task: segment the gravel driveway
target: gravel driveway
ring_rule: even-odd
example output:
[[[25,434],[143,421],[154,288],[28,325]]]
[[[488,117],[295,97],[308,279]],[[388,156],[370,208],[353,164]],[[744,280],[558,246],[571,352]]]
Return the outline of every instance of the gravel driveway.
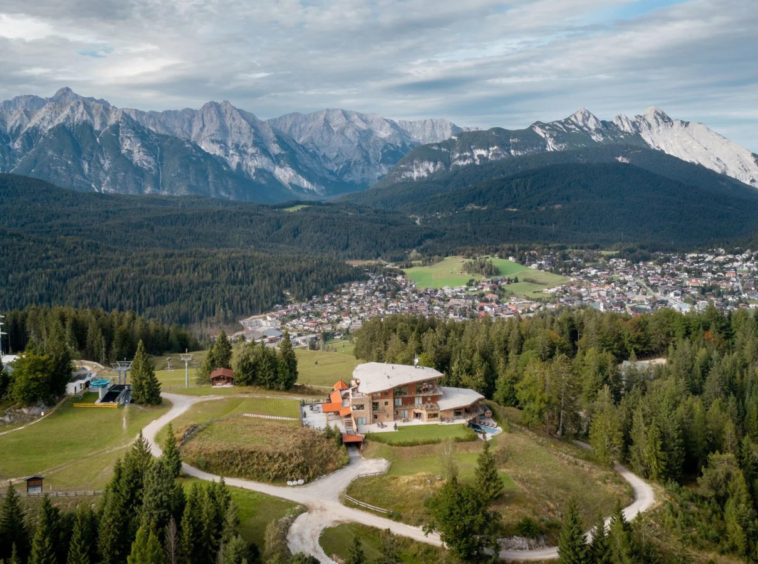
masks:
[[[224,478],[228,485],[245,489],[289,500],[305,506],[307,510],[293,522],[288,535],[288,544],[293,553],[303,552],[314,556],[324,563],[335,564],[325,553],[318,542],[323,529],[341,523],[353,522],[382,529],[389,529],[395,534],[438,546],[442,544],[438,534],[425,536],[421,529],[366,512],[344,506],[340,501],[340,495],[355,478],[362,474],[386,471],[389,464],[385,459],[365,459],[355,452],[350,458],[349,464],[340,470],[306,485],[297,487],[283,487],[236,478]],[[225,399],[225,396],[192,396],[164,393],[163,397],[172,402],[172,408],[165,414],[147,425],[143,430],[143,435],[149,443],[153,456],[161,456],[161,450],[155,441],[156,434],[171,421],[184,413],[193,405],[200,402]],[[616,464],[615,470],[633,486],[635,501],[623,511],[629,521],[654,504],[654,492],[648,484],[620,464]],[[499,557],[506,560],[527,561],[554,559],[558,557],[557,546],[523,551],[502,550]],[[197,478],[210,481],[217,481],[221,478],[183,463],[183,472]]]

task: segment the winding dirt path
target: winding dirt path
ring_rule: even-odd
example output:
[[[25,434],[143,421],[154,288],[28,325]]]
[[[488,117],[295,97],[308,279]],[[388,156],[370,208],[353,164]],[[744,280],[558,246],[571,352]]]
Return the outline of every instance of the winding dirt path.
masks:
[[[288,544],[293,553],[302,552],[315,556],[323,563],[336,564],[321,548],[319,538],[325,528],[342,523],[354,522],[382,529],[389,529],[395,534],[437,546],[443,545],[438,534],[426,536],[421,529],[343,505],[340,501],[340,496],[350,483],[361,474],[385,471],[388,467],[388,461],[379,459],[366,459],[354,454],[345,468],[301,487],[283,487],[236,478],[225,478],[226,483],[233,486],[289,500],[305,506],[307,510],[293,522],[288,535]],[[162,416],[148,424],[142,432],[149,443],[153,454],[160,457],[161,451],[155,440],[157,433],[172,420],[183,414],[196,403],[224,399],[230,396],[188,396],[164,393],[164,397],[173,403],[172,408]],[[654,502],[654,492],[650,486],[623,466],[617,464],[615,469],[634,489],[635,501],[623,511],[629,520],[650,507]],[[554,559],[558,557],[557,546],[524,551],[504,550],[500,552],[501,559],[512,561],[530,561]],[[188,475],[208,481],[217,481],[221,478],[183,463],[183,471]]]

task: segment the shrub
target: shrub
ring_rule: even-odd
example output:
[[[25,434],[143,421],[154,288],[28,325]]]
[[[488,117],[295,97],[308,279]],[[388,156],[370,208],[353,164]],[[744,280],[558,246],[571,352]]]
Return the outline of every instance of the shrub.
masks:
[[[534,520],[526,516],[521,519],[517,525],[517,529],[520,535],[527,538],[536,539],[541,535],[542,531],[540,526]]]

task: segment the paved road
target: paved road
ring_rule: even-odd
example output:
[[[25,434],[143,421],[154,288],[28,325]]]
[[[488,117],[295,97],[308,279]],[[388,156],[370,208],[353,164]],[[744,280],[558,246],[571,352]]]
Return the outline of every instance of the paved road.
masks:
[[[355,478],[361,474],[385,471],[388,466],[388,461],[377,459],[366,459],[354,454],[345,468],[302,487],[282,487],[236,478],[224,478],[229,485],[286,499],[303,505],[308,509],[293,522],[288,535],[288,545],[293,552],[304,552],[318,558],[322,563],[337,564],[324,553],[319,543],[319,538],[324,528],[341,523],[354,522],[382,529],[389,529],[395,534],[437,546],[442,544],[438,534],[425,536],[421,529],[372,514],[344,506],[340,501],[340,495]],[[153,455],[160,456],[161,450],[155,441],[156,434],[171,421],[184,413],[193,405],[200,402],[222,399],[229,396],[188,396],[164,393],[163,397],[172,402],[173,406],[168,412],[145,427],[142,432],[150,445]],[[633,486],[636,501],[624,510],[626,517],[630,520],[653,504],[655,495],[649,485],[621,465],[616,464],[616,471]],[[557,546],[526,551],[504,550],[499,554],[502,559],[520,561],[544,560],[557,558]],[[183,463],[183,471],[188,475],[208,481],[216,481],[221,478]]]

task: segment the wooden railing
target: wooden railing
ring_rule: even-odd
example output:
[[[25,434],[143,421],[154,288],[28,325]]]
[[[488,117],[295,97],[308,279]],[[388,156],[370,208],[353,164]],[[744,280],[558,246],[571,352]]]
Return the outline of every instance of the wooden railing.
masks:
[[[345,495],[345,499],[356,505],[357,505],[366,509],[384,514],[388,514],[389,512],[388,510],[359,501],[346,494]]]
[[[38,492],[20,492],[17,494],[23,497],[40,498],[45,496],[54,497],[69,497],[92,496],[104,495],[104,492],[99,490],[89,490],[87,491],[60,491]],[[5,492],[0,492],[0,498],[6,497],[7,493]]]

